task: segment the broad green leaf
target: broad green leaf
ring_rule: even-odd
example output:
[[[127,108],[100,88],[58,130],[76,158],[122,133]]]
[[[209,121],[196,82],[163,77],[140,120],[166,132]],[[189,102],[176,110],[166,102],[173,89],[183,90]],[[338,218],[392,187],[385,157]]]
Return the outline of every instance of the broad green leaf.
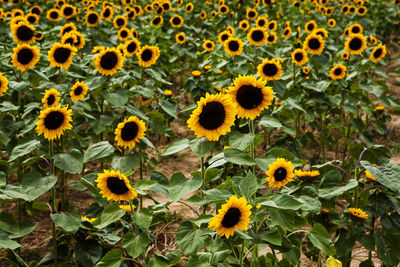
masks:
[[[52,219],[55,224],[63,229],[68,232],[74,234],[78,231],[81,223],[81,216],[75,211],[71,211],[73,212],[58,213],[50,214],[51,219]]]
[[[119,207],[118,203],[112,203],[107,206],[103,211],[101,215],[102,216],[98,218],[92,223],[96,228],[101,229],[109,225],[114,222],[118,221],[126,212],[125,210],[119,208]]]
[[[36,140],[29,140],[31,141],[27,141],[16,146],[14,148],[12,151],[9,159],[8,162],[11,162],[18,158],[30,153],[40,145],[40,141]]]
[[[194,254],[200,250],[203,246],[204,241],[205,237],[203,235],[202,231],[199,229],[196,230],[191,222],[185,221],[178,227],[176,235],[176,241],[180,248],[183,254],[187,256],[193,254]]]
[[[271,116],[267,115],[266,115],[262,117],[258,125],[265,128],[281,128],[283,126],[278,119],[275,118]]]
[[[361,161],[361,165],[372,174],[373,177],[377,179],[378,182],[393,191],[400,193],[400,182],[399,178],[400,170],[400,166],[390,163],[390,162],[385,165],[376,167],[372,166],[372,164],[367,161]]]
[[[114,152],[114,147],[107,141],[103,141],[96,143],[89,147],[85,153],[84,158],[84,163],[94,160],[106,157],[110,155]]]
[[[138,235],[135,236],[132,232],[128,232],[124,237],[122,241],[122,246],[132,258],[136,258],[142,254],[146,249],[149,244],[150,241],[148,236],[145,231]]]
[[[117,107],[121,107],[125,105],[128,101],[128,98],[126,92],[122,90],[118,91],[120,92],[113,93],[109,93],[106,91],[104,91],[103,95],[104,97],[112,106]]]
[[[262,231],[262,232],[257,234],[256,236],[257,238],[272,244],[275,245],[279,246],[282,245],[282,236],[280,232],[275,228],[273,228],[267,231]]]
[[[307,221],[303,218],[297,215],[296,215],[295,211],[289,210],[278,210],[274,209],[269,211],[269,213],[271,220],[284,229],[291,231],[293,231],[296,229],[304,226],[307,225]]]
[[[319,197],[325,199],[330,199],[332,198],[340,195],[351,189],[352,189],[357,186],[358,182],[354,179],[350,179],[348,183],[346,185],[342,186],[341,185],[324,188],[320,188],[318,192]]]
[[[74,249],[74,253],[76,258],[82,266],[92,266],[98,261],[99,261],[102,255],[102,248],[96,239],[82,239],[78,240],[76,244]]]
[[[328,232],[325,228],[325,227],[320,224],[317,223],[313,225],[313,227],[308,234],[308,237],[314,246],[323,251],[325,254],[330,255],[335,255],[335,248],[333,245],[332,241],[330,240],[330,236]]]
[[[179,200],[187,194],[195,191],[200,188],[202,184],[202,180],[201,177],[197,176],[191,179],[186,179],[186,177],[181,173],[175,173],[171,178],[168,187],[169,194],[173,201],[175,201]]]
[[[160,103],[161,108],[169,115],[173,117],[173,118],[177,118],[177,106],[166,100],[161,100]]]
[[[271,208],[277,209],[288,210],[298,210],[303,204],[303,203],[299,201],[292,196],[281,193],[282,194],[274,194],[270,193],[265,195],[257,200],[257,204]]]
[[[251,171],[249,171],[246,177],[243,178],[239,185],[239,188],[240,190],[246,198],[247,199],[249,199],[252,195],[256,193],[258,186],[257,179],[253,174]]]
[[[195,156],[201,157],[205,155],[207,153],[211,151],[215,144],[215,142],[208,141],[205,137],[204,137],[197,139],[197,138],[190,141],[189,142],[189,146],[192,151],[197,155]]]
[[[117,156],[113,157],[113,159],[111,163],[111,165],[115,170],[119,170],[124,173],[126,173],[130,172],[139,165],[140,161],[140,157],[139,153],[135,153],[133,154],[129,154],[125,156]]]
[[[235,149],[230,148],[225,150],[224,151],[224,157],[226,161],[240,165],[255,165],[256,163],[257,162],[246,153],[242,151]]]
[[[250,146],[253,141],[254,141],[255,135],[254,133],[250,133],[244,134],[237,131],[236,131],[232,133],[229,138],[229,144],[232,148],[237,149],[243,151]]]
[[[72,174],[77,174],[82,172],[83,166],[83,156],[81,152],[79,150],[75,149],[71,149],[71,150],[65,153],[60,154],[56,154],[54,157],[54,165],[58,168]]]
[[[150,190],[153,186],[157,184],[157,182],[156,181],[148,180],[139,180],[139,181],[135,183],[134,187],[136,192],[139,194],[143,195],[147,193],[144,192],[144,190]]]
[[[123,261],[123,258],[122,251],[118,248],[114,249],[113,249],[106,253],[96,265],[96,267],[120,267]]]
[[[0,172],[0,188],[3,188],[6,184],[6,179],[7,181],[6,177],[6,174],[4,172]]]
[[[136,212],[132,214],[132,219],[133,223],[143,228],[148,229],[149,229],[153,219],[153,213],[146,208],[143,208],[139,211],[141,212]]]
[[[7,249],[11,249],[13,250],[20,247],[21,245],[18,243],[10,239],[7,235],[7,234],[1,231],[0,232],[0,248]]]
[[[181,139],[174,142],[169,145],[168,146],[161,154],[161,156],[166,156],[174,154],[183,150],[189,147],[189,140],[185,138],[183,139]]]
[[[38,224],[34,224],[30,221],[23,222],[19,224],[15,221],[12,215],[6,212],[2,212],[1,214],[0,212],[0,230],[1,230],[10,234],[9,238],[19,238],[28,234],[35,230]]]

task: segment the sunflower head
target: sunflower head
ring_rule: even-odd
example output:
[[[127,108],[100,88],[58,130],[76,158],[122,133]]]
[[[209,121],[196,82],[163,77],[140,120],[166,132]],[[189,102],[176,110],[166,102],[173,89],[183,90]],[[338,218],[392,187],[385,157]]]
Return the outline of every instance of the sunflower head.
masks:
[[[262,63],[258,65],[257,70],[258,70],[258,74],[263,80],[268,81],[277,80],[281,78],[282,74],[282,69],[281,65],[277,60],[273,59],[269,60],[265,59]]]
[[[91,10],[93,11],[89,11],[86,15],[86,25],[89,27],[96,27],[100,20],[100,18],[99,14],[95,11]]]
[[[68,69],[72,62],[72,58],[76,53],[76,48],[72,46],[69,44],[62,44],[57,42],[53,44],[51,48],[48,52],[48,59],[50,62],[50,64],[53,68],[58,67]]]
[[[160,51],[158,47],[159,46],[146,46],[148,45],[141,47],[137,54],[136,54],[139,60],[139,65],[146,68],[151,66],[151,65],[155,64],[160,55]]]
[[[46,139],[50,140],[58,138],[62,135],[64,131],[72,128],[71,121],[72,123],[71,112],[73,112],[66,107],[60,108],[62,107],[59,105],[54,107],[50,107],[41,111],[39,116],[39,120],[36,124],[36,130],[39,136],[43,134]]]
[[[217,236],[224,236],[228,238],[233,235],[235,230],[247,230],[248,225],[250,221],[251,210],[252,206],[247,204],[247,200],[243,197],[239,198],[234,195],[224,204],[221,207],[218,211],[218,214],[212,218],[210,220],[208,227],[212,230],[217,230]]]
[[[328,25],[331,29],[332,28],[336,26],[336,20],[332,18],[328,20]]]
[[[0,74],[0,96],[2,96],[8,89],[8,81],[7,77],[5,77],[1,72]]]
[[[228,55],[233,56],[240,55],[243,51],[243,41],[240,39],[236,37],[229,37],[224,43],[224,47],[225,51]]]
[[[204,39],[202,47],[204,47],[202,48],[210,52],[214,50],[215,46],[214,42],[210,40],[206,39]]]
[[[309,53],[315,55],[321,54],[325,46],[325,40],[319,35],[311,33],[312,34],[308,35],[303,44],[303,48]]]
[[[347,68],[342,63],[331,68],[330,71],[329,75],[333,80],[337,80],[345,78],[347,74],[346,72]]]
[[[260,46],[265,43],[267,38],[268,38],[268,34],[265,29],[264,27],[253,27],[255,28],[251,28],[247,35],[247,39],[251,44],[256,46]]]
[[[95,59],[95,66],[96,70],[100,72],[102,75],[106,75],[106,76],[115,74],[123,65],[123,56],[120,51],[116,48],[106,48],[97,55]]]
[[[269,169],[266,173],[267,175],[266,182],[267,180],[269,186],[275,188],[280,188],[284,186],[289,182],[293,180],[294,174],[294,168],[291,162],[286,160],[282,158],[277,158],[277,160],[272,164],[268,165]]]
[[[315,170],[310,171],[294,170],[294,172],[297,178],[301,178],[303,179],[308,178],[312,178],[317,177],[320,173],[319,171]]]
[[[310,21],[306,23],[305,27],[305,31],[308,33],[310,33],[314,31],[317,27],[317,23],[313,20],[310,20]]]
[[[246,31],[250,28],[250,25],[248,21],[246,20],[242,20],[241,22],[240,20],[239,26],[241,30]]]
[[[366,170],[365,172],[366,178],[372,181],[377,182],[376,178],[368,171]]]
[[[71,88],[70,94],[72,102],[73,101],[78,101],[83,100],[88,90],[88,86],[83,82],[79,81],[75,83]]]
[[[223,45],[227,39],[231,37],[232,35],[232,33],[230,31],[226,30],[222,31],[218,36],[218,41],[221,42],[219,43]]]
[[[276,42],[278,38],[276,33],[274,32],[270,32],[267,37],[266,39],[266,43],[268,44],[272,44],[276,43]]]
[[[21,44],[23,45],[19,45],[15,48],[13,48],[13,53],[11,57],[12,59],[12,63],[14,67],[21,71],[24,71],[29,68],[33,69],[35,65],[39,60],[40,56],[39,57],[40,52],[37,46],[31,46],[28,44]]]
[[[301,66],[305,64],[308,60],[308,56],[306,51],[304,49],[300,49],[298,48],[293,51],[291,55],[292,61],[292,63],[296,64],[297,66]]]
[[[126,27],[127,23],[127,18],[123,16],[119,15],[115,17],[113,21],[114,27],[118,29],[124,27]]]
[[[130,57],[131,57],[139,51],[141,43],[135,38],[132,39],[125,42],[125,51],[127,56]]]
[[[292,29],[290,27],[286,27],[283,31],[282,36],[283,38],[287,38],[291,36],[290,35],[292,34]]]
[[[358,55],[362,53],[365,49],[367,45],[366,38],[361,34],[352,34],[354,35],[350,35],[345,44],[345,48],[347,52],[352,55]]]
[[[73,31],[77,31],[77,28],[75,24],[73,23],[68,23],[66,24],[60,28],[60,32],[59,33],[60,37],[61,37],[67,33]]]
[[[121,200],[126,201],[130,201],[134,199],[137,195],[136,191],[134,189],[130,184],[126,176],[119,171],[109,170],[111,171],[106,170],[105,169],[103,173],[99,173],[95,182],[97,182],[97,186],[100,190],[101,195],[108,200],[121,201]]]
[[[257,10],[253,8],[249,8],[251,7],[247,8],[246,13],[246,18],[250,20],[253,20],[257,18],[258,14]]]
[[[182,44],[186,42],[186,37],[184,33],[182,32],[177,34],[176,33],[175,39],[177,43]]]
[[[34,36],[35,27],[26,22],[20,22],[20,23],[12,25],[11,32],[12,30],[13,39],[16,43],[21,44],[27,44],[31,43],[35,41]]]
[[[181,16],[176,14],[177,15],[172,16],[170,20],[170,23],[173,28],[179,28],[183,25],[184,21],[184,20]]]
[[[354,216],[359,219],[363,219],[364,220],[368,218],[368,214],[361,209],[357,208],[348,208],[348,211]]]
[[[45,91],[45,95],[41,100],[45,109],[51,107],[57,106],[60,100],[60,92],[57,90],[53,88],[50,89]]]
[[[163,24],[163,20],[164,21],[162,16],[154,16],[152,20],[151,19],[150,24],[151,26],[155,26],[162,25]]]
[[[386,45],[379,44],[379,45],[375,47],[372,51],[370,55],[370,60],[375,63],[376,63],[382,60],[385,56],[387,52],[386,47]]]
[[[62,15],[65,19],[69,19],[76,15],[77,11],[75,6],[69,4],[65,4],[61,7],[61,11],[60,9]]]
[[[118,124],[118,125],[115,131],[115,141],[117,142],[118,146],[120,146],[126,149],[127,148],[131,149],[135,147],[136,143],[138,143],[144,136],[146,130],[145,123],[141,120],[136,117],[136,116],[131,116],[128,118],[124,119],[124,121]]]

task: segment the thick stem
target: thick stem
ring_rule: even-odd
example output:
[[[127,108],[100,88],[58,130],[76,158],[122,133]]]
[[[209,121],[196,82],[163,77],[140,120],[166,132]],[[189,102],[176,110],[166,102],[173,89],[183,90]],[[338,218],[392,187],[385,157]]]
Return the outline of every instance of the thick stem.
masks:
[[[205,175],[205,165],[204,156],[202,156],[201,159],[201,170],[202,186],[201,195],[204,196],[203,194],[203,190],[204,190],[206,186]],[[203,205],[202,208],[202,213],[204,216],[207,208],[207,205]]]
[[[58,262],[57,255],[57,248],[56,231],[56,227],[54,221],[52,223],[52,230],[53,248],[54,266],[57,266],[57,260]],[[49,149],[51,166],[51,172],[53,176],[55,173],[54,163],[53,159],[54,145],[53,141],[51,140],[49,145]],[[56,201],[56,187],[52,187],[51,190],[52,206],[51,204],[52,212],[52,213],[56,213],[56,206],[57,208]]]

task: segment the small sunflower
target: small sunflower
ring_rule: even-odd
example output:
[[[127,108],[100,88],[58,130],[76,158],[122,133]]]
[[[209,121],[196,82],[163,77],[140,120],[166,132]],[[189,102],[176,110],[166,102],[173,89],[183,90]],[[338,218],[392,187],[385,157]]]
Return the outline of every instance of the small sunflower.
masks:
[[[31,43],[35,41],[34,36],[35,27],[26,22],[20,22],[20,23],[12,25],[11,31],[13,36],[13,40],[18,44],[27,44]]]
[[[240,76],[234,80],[234,86],[229,88],[227,94],[231,99],[237,111],[238,118],[247,118],[253,120],[260,115],[263,110],[268,108],[271,104],[273,99],[273,91],[271,87],[265,86],[267,82],[259,78],[258,80],[253,76],[250,75],[246,76]]]
[[[242,20],[241,22],[240,20],[239,26],[241,30],[246,31],[250,28],[250,25],[248,21],[246,20]]]
[[[376,63],[382,60],[385,56],[387,52],[386,47],[386,45],[379,44],[379,45],[375,47],[372,51],[370,55],[370,60],[375,63]]]
[[[60,99],[60,92],[57,90],[53,88],[50,89],[45,91],[45,95],[41,100],[45,109],[56,106],[59,103]]]
[[[332,28],[336,26],[336,20],[332,18],[328,20],[328,25],[331,29]]]
[[[346,77],[346,70],[347,72],[346,65],[345,67],[342,63],[331,68],[330,71],[329,76],[334,80],[338,80],[342,79]]]
[[[97,55],[95,59],[95,67],[97,71],[101,74],[106,76],[115,74],[123,65],[123,56],[119,50],[115,48],[106,48]]]
[[[37,24],[39,21],[39,17],[40,19],[39,15],[35,14],[29,14],[25,16],[27,17],[26,18],[29,23],[33,24]]]
[[[109,7],[105,7],[105,9],[104,7],[100,14],[102,19],[106,21],[110,20],[113,16],[113,8]]]
[[[231,56],[240,55],[243,51],[243,42],[241,39],[234,37],[229,37],[224,43],[224,48],[226,53]]]
[[[290,27],[286,27],[283,32],[282,35],[283,38],[287,38],[291,36],[290,35],[292,34],[292,29]]]
[[[365,172],[366,178],[375,182],[377,182],[376,178],[368,171],[366,169]]]
[[[346,60],[350,59],[349,58],[349,53],[345,51],[346,52],[341,53],[341,59]]]
[[[361,34],[353,34],[355,35],[351,35],[350,38],[348,38],[345,44],[345,50],[350,53],[348,54],[354,55],[358,55],[362,53],[365,49],[367,45],[366,38]]]
[[[118,124],[117,128],[115,130],[115,140],[119,146],[123,147],[124,149],[128,148],[133,149],[140,139],[142,139],[146,130],[145,123],[141,120],[135,116],[131,116],[128,118],[124,119],[124,121]]]
[[[301,178],[303,179],[308,178],[312,178],[317,177],[320,173],[319,171],[315,170],[310,171],[294,170],[294,174],[298,177],[296,178]]]
[[[232,33],[230,31],[226,30],[225,30],[218,35],[218,40],[220,43],[220,44],[224,45],[225,41],[232,36]]]
[[[188,3],[187,5],[186,3],[185,10],[186,13],[191,13],[193,11],[194,7],[193,3]]]
[[[34,68],[35,64],[39,61],[40,57],[40,50],[36,47],[38,46],[31,46],[27,44],[21,44],[23,45],[19,45],[15,48],[13,48],[12,60],[11,60],[14,67],[21,71],[24,71],[29,68],[32,69]]]
[[[136,54],[139,60],[139,65],[146,68],[151,66],[151,65],[155,64],[160,55],[160,52],[158,47],[156,46],[146,46],[148,45],[141,47],[137,54]]]
[[[213,41],[206,39],[203,42],[203,46],[202,44],[203,49],[204,49],[210,52],[214,50],[215,46],[215,43]]]
[[[313,20],[310,20],[310,21],[306,23],[305,27],[305,31],[308,33],[310,33],[314,31],[317,27],[317,23]]]
[[[96,27],[100,20],[100,18],[99,14],[95,11],[91,10],[92,11],[87,12],[86,17],[86,25],[89,27]]]
[[[369,46],[376,45],[378,40],[377,39],[377,38],[371,35],[369,35],[368,39],[367,37],[368,44]]]
[[[75,24],[73,23],[68,23],[66,24],[60,28],[59,34],[60,36],[61,37],[67,33],[73,31],[77,31],[77,28]]]
[[[91,54],[95,54],[99,53],[105,49],[105,47],[103,46],[96,46],[92,49]]]
[[[76,52],[76,48],[75,48],[69,44],[62,44],[57,42],[52,45],[52,46],[48,52],[48,59],[50,63],[51,67],[56,68],[54,67],[58,67],[68,69],[72,62],[72,59]]]
[[[268,22],[268,19],[266,17],[262,16],[263,17],[259,17],[256,21],[256,25],[259,27],[266,27]]]
[[[364,6],[359,6],[361,7],[358,7],[356,11],[357,15],[362,16],[363,16],[367,13],[368,9]]]
[[[318,28],[316,29],[311,33],[322,36],[323,38],[327,38],[328,36],[328,31],[326,29],[322,28]]]
[[[130,201],[134,199],[137,195],[136,191],[134,189],[130,184],[126,176],[118,171],[110,170],[104,170],[104,173],[99,173],[95,182],[97,182],[97,186],[100,190],[101,195],[108,200],[121,201],[121,200],[126,201]]]
[[[205,18],[206,20],[207,15],[206,11],[202,11],[199,15],[200,19],[204,20]]]
[[[182,32],[177,34],[176,34],[175,38],[176,42],[180,44],[184,44],[186,41],[186,37],[184,33]]]
[[[257,18],[258,14],[259,13],[255,10],[257,9],[252,8],[248,7],[250,8],[247,8],[246,13],[246,18],[250,20],[253,20]]]
[[[281,78],[282,74],[282,68],[280,63],[274,59],[270,60],[266,59],[260,64],[259,64],[257,68],[258,72],[257,72],[260,77],[266,81],[268,81],[277,80]]]
[[[308,57],[307,52],[303,49],[298,48],[293,51],[291,55],[292,61],[292,63],[296,64],[297,66],[301,66],[307,63],[308,59]]]
[[[162,25],[164,21],[162,16],[154,16],[152,20],[151,19],[150,24],[151,26],[155,26]]]
[[[269,169],[267,173],[266,171],[267,176],[266,180],[268,183],[269,187],[278,188],[280,188],[284,186],[289,182],[293,180],[294,175],[293,170],[294,172],[294,167],[290,161],[287,161],[283,158],[277,158],[277,160],[272,164],[268,164]]]
[[[89,88],[84,82],[77,81],[71,88],[70,94],[72,102],[73,101],[78,101],[83,100]]]
[[[60,105],[54,107],[50,107],[41,111],[39,117],[39,121],[35,123],[36,125],[36,130],[39,136],[43,134],[46,139],[50,140],[58,138],[62,135],[64,131],[72,128],[71,121],[72,123],[71,112],[73,112],[66,107],[61,108]]]
[[[325,41],[322,37],[322,36],[314,34],[309,34],[311,35],[308,35],[303,44],[303,48],[309,53],[314,55],[318,55],[321,54],[325,46]]]
[[[171,26],[174,28],[178,28],[182,27],[183,23],[184,23],[184,19],[179,15],[175,14],[175,15],[171,17],[170,22]]]
[[[127,18],[123,16],[119,15],[115,17],[113,21],[114,27],[118,29],[123,28],[121,27],[126,27],[127,23]]]
[[[8,81],[7,77],[5,77],[1,72],[0,74],[0,96],[2,96],[8,89]]]
[[[354,216],[361,219],[366,219],[368,218],[368,214],[363,211],[362,209],[356,208],[348,208],[348,211]]]
[[[309,69],[308,67],[303,67],[302,69],[302,73],[306,75],[308,74],[310,70]]]
[[[229,11],[229,7],[226,5],[221,5],[220,7],[219,5],[218,13],[222,15],[226,15]]]
[[[132,39],[125,42],[125,51],[127,56],[130,57],[131,57],[139,51],[140,47],[140,42],[135,38]]]
[[[76,41],[73,45],[77,50],[82,49],[85,45],[85,38],[83,34],[77,31],[73,31],[69,32],[62,37],[67,36],[75,35],[76,39]]]
[[[212,141],[217,141],[221,135],[225,135],[227,133],[231,131],[231,128],[234,124],[236,112],[235,108],[231,100],[228,96],[219,94],[213,95],[206,93],[206,96],[201,98],[197,103],[197,107],[192,113],[190,117],[187,121],[188,127],[195,133],[198,138],[205,136],[207,140]]]
[[[201,75],[201,71],[197,70],[193,70],[195,71],[192,71],[192,75],[195,77],[199,77]]]
[[[265,43],[268,36],[268,34],[265,29],[266,28],[260,27],[254,27],[252,28],[251,28],[247,35],[247,39],[252,45],[256,46],[260,46]]]
[[[217,236],[224,236],[228,238],[233,235],[235,230],[247,230],[250,219],[252,205],[247,205],[247,201],[244,197],[238,198],[237,196],[233,195],[227,202],[226,204],[223,204],[219,210],[217,215],[210,219],[208,226],[211,230],[217,230]]]
[[[119,29],[118,34],[118,38],[119,40],[124,42],[124,41],[128,40],[131,36],[131,32],[128,28],[124,27],[123,27]]]
[[[272,44],[276,43],[276,42],[278,38],[276,33],[274,32],[270,32],[267,37],[266,39],[266,43],[268,44]]]
[[[362,34],[363,32],[363,28],[360,24],[356,23],[354,24],[349,27],[350,31],[350,34]]]

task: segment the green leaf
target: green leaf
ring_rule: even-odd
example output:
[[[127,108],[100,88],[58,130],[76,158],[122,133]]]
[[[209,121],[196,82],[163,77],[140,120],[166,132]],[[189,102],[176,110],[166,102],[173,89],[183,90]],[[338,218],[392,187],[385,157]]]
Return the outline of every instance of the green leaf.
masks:
[[[169,194],[171,198],[173,201],[177,201],[189,193],[193,192],[200,188],[202,184],[202,180],[201,177],[197,176],[191,179],[186,179],[186,177],[181,173],[175,173],[171,178],[168,187]]]
[[[196,230],[191,222],[185,221],[178,227],[176,235],[176,241],[182,251],[183,254],[187,256],[193,254],[194,254],[200,250],[203,246],[205,238],[202,234],[203,234],[201,230],[199,229]]]
[[[146,208],[142,208],[140,211],[132,214],[132,219],[133,223],[143,228],[148,229],[149,229],[150,226],[152,222],[153,218],[152,212],[150,211]]]
[[[190,141],[189,142],[189,146],[192,151],[197,155],[195,156],[201,157],[203,156],[210,151],[211,151],[215,144],[215,142],[208,141],[205,137],[204,137],[197,139],[197,138]]]
[[[6,178],[6,174],[4,172],[0,172],[0,188],[3,188],[6,184],[7,179]]]
[[[284,229],[291,231],[293,231],[296,229],[304,226],[307,225],[307,221],[303,218],[297,215],[294,211],[290,210],[276,210],[274,209],[269,211],[269,214],[271,218],[271,220]]]
[[[83,156],[81,152],[79,150],[75,149],[71,149],[71,150],[65,153],[61,154],[56,154],[54,157],[54,165],[58,168],[72,174],[77,174],[82,172],[83,166]]]
[[[113,157],[113,159],[111,163],[111,166],[116,170],[120,170],[121,172],[126,173],[130,172],[139,165],[140,161],[140,155],[137,153],[133,153],[135,154],[129,154],[125,156],[117,156]]]
[[[114,147],[107,141],[102,141],[97,143],[96,143],[89,147],[85,153],[84,158],[84,163],[97,159],[103,158],[108,156],[112,154],[114,151]]]
[[[354,179],[350,179],[348,183],[346,185],[342,186],[341,185],[328,187],[326,188],[320,188],[318,192],[319,197],[325,199],[332,199],[332,198],[340,195],[353,188],[357,186],[358,182]]]
[[[288,210],[298,210],[303,204],[303,203],[299,201],[292,196],[281,193],[282,194],[274,194],[270,193],[265,195],[257,200],[257,204],[271,208],[277,209]]]
[[[157,182],[152,180],[139,180],[139,181],[135,183],[134,187],[136,192],[141,195],[147,194],[143,191],[146,190],[150,190],[153,186],[157,184]]]
[[[243,134],[237,131],[235,131],[230,135],[229,140],[229,144],[232,148],[237,149],[243,151],[250,146],[253,141],[254,141],[255,135],[254,133]]]
[[[18,243],[10,239],[7,234],[1,231],[0,232],[0,248],[7,249],[11,249],[13,250],[20,247],[21,245]]]
[[[330,241],[330,236],[328,232],[323,225],[316,223],[313,227],[308,234],[308,237],[313,245],[324,252],[325,254],[330,255],[335,255],[335,248],[333,245],[331,239]]]
[[[280,232],[275,228],[273,228],[267,231],[264,231],[258,234],[257,235],[256,237],[264,241],[274,245],[281,246],[282,244],[282,236]]]
[[[76,244],[74,249],[74,253],[76,258],[82,266],[93,266],[93,264],[100,260],[100,259],[102,255],[102,248],[98,242],[94,239],[83,239],[79,240],[78,240]]]
[[[30,221],[23,222],[19,224],[15,221],[12,215],[6,212],[2,212],[1,214],[0,212],[0,230],[1,230],[10,234],[9,238],[19,238],[28,234],[35,230],[38,224],[34,224]]]
[[[185,138],[183,139],[181,139],[170,144],[161,154],[161,156],[166,156],[174,154],[183,150],[189,147],[189,140]]]
[[[109,225],[114,222],[118,221],[126,212],[125,210],[119,208],[119,207],[118,203],[112,203],[107,206],[103,211],[101,215],[102,216],[98,218],[92,223],[96,228],[101,229]]]
[[[149,122],[150,118],[143,113],[138,109],[132,105],[128,104],[125,107],[128,112],[133,115],[138,117],[143,120]]]
[[[177,118],[177,106],[173,104],[166,100],[161,100],[160,103],[161,108],[169,115],[173,117],[173,118]]]
[[[40,72],[33,69],[29,69],[27,70],[35,76],[43,80],[48,81],[49,81],[49,78],[47,76]]]
[[[123,257],[122,253],[120,249],[113,249],[108,252],[103,257],[96,265],[96,267],[120,267],[123,261]]]
[[[117,92],[119,93],[108,93],[107,91],[103,91],[103,95],[104,97],[112,106],[117,107],[121,107],[125,105],[128,101],[127,93],[125,91],[121,90]]]
[[[266,115],[262,117],[258,125],[264,128],[281,128],[283,126],[278,119],[275,118],[271,116],[267,115]]]
[[[74,234],[78,231],[81,223],[81,218],[80,214],[75,211],[71,211],[73,212],[60,213],[50,214],[51,219],[52,219],[55,224],[63,229],[68,232]]]
[[[383,185],[389,189],[398,193],[400,193],[400,179],[399,181],[400,166],[390,163],[390,162],[382,166],[378,166],[376,167],[372,166],[372,164],[367,161],[361,161],[361,165],[372,174],[372,175],[379,183]]]
[[[18,158],[30,153],[40,145],[40,141],[36,140],[30,140],[32,141],[27,141],[16,146],[14,148],[12,151],[9,159],[8,162],[11,162]]]
[[[257,179],[253,174],[251,171],[249,171],[246,177],[242,179],[239,185],[239,188],[243,195],[248,199],[254,194],[256,193],[258,186]]]
[[[331,82],[329,81],[322,80],[318,82],[316,82],[308,80],[307,82],[303,82],[302,85],[306,88],[319,92],[322,92],[326,90],[330,86]]]
[[[145,251],[150,241],[148,236],[145,231],[144,233],[143,231],[140,235],[133,236],[135,235],[131,232],[128,232],[124,237],[122,241],[122,246],[132,258],[136,258],[141,255],[141,253]]]
[[[246,153],[242,151],[235,149],[230,148],[225,150],[224,151],[224,157],[226,161],[240,165],[255,165],[256,163],[257,162]]]

